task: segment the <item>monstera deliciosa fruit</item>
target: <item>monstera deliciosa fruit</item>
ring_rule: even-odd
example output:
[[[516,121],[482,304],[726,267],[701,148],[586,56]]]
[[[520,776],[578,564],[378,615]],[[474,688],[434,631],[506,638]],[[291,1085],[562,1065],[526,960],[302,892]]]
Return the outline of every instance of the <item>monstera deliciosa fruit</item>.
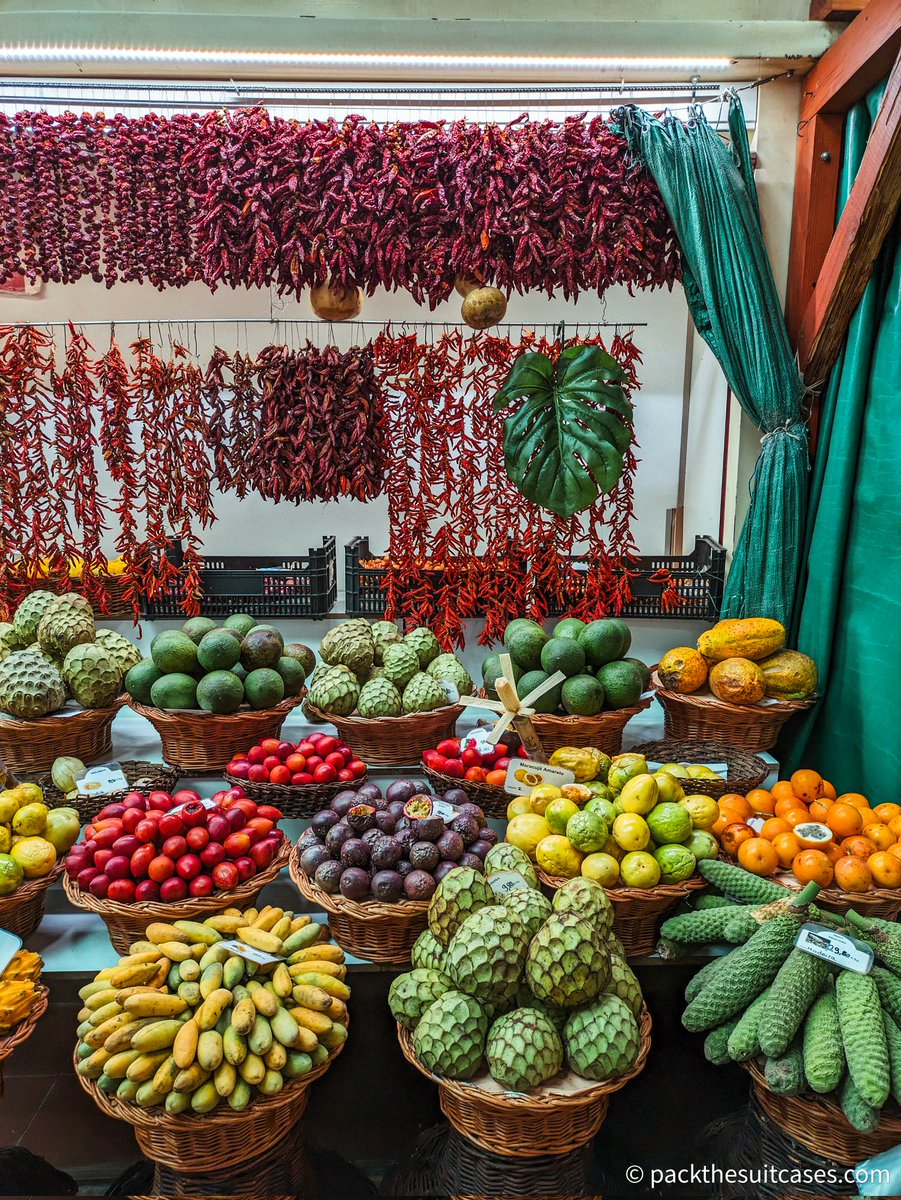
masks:
[[[524,402],[506,417],[504,428],[505,467],[512,482],[527,499],[561,516],[569,517],[590,507],[601,493],[610,493],[622,476],[626,452],[631,442],[633,408],[622,387],[627,380],[625,372],[609,354],[598,346],[572,346],[562,351],[556,364],[546,355],[532,351],[518,357],[493,403],[497,412],[523,397]]]

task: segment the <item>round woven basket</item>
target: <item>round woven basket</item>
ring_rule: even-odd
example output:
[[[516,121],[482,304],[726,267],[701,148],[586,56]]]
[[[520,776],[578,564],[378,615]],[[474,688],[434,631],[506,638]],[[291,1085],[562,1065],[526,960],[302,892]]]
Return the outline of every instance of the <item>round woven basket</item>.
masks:
[[[772,768],[766,761],[749,752],[719,743],[691,740],[665,740],[645,743],[634,748],[634,752],[642,754],[648,759],[655,762],[686,762],[695,764],[710,762],[726,762],[728,770],[725,779],[680,780],[683,786],[717,799],[727,794],[736,793],[743,795],[762,784]]]
[[[308,703],[308,710],[315,716],[335,726],[344,742],[353,747],[358,756],[372,766],[397,766],[419,762],[423,752],[445,738],[453,736],[457,719],[464,710],[461,705],[449,705],[424,713],[411,714],[399,717],[363,718],[355,715],[347,717],[328,714]]]
[[[298,786],[273,784],[267,782],[257,783],[237,778],[226,772],[225,777],[230,785],[242,787],[247,795],[259,804],[274,805],[282,811],[284,817],[290,819],[309,819],[322,809],[327,808],[335,795],[346,790],[355,790],[366,782],[368,773],[350,782],[337,782],[329,784],[313,784]]]
[[[643,957],[651,954],[656,950],[661,922],[690,894],[706,886],[706,881],[698,874],[689,879],[675,884],[659,884],[652,888],[636,888],[621,886],[605,889],[614,910],[614,931],[629,957]],[[536,872],[545,891],[551,894],[568,882],[567,878],[551,876],[536,865]]]
[[[332,1052],[327,1060],[304,1077],[287,1083],[275,1096],[257,1096],[245,1110],[238,1112],[223,1104],[208,1114],[168,1114],[163,1107],[144,1108],[104,1093],[95,1082],[75,1073],[82,1087],[106,1115],[132,1124],[140,1150],[151,1160],[182,1172],[199,1174],[223,1169],[258,1157],[281,1141],[301,1118],[308,1103],[310,1085],[326,1073],[343,1048],[343,1043]]]
[[[129,792],[137,790],[146,794],[154,789],[171,793],[178,779],[178,771],[159,763],[135,760],[118,760],[127,781],[126,789],[100,796],[79,796],[71,801],[54,785],[50,773],[38,775],[33,781],[43,790],[45,803],[52,807],[65,806],[76,808],[82,823],[88,823],[104,806],[120,802]]]
[[[3,1061],[11,1055],[15,1049],[27,1040],[34,1031],[37,1022],[46,1011],[49,1003],[49,990],[44,984],[38,984],[36,998],[28,1015],[14,1027],[7,1034],[0,1036],[0,1096],[3,1092],[3,1072],[2,1067]]]
[[[629,1072],[612,1081],[598,1083],[570,1095],[551,1094],[545,1089],[536,1089],[530,1094],[489,1092],[470,1083],[454,1081],[434,1075],[419,1062],[414,1053],[412,1033],[398,1025],[398,1039],[405,1058],[423,1074],[438,1084],[441,1109],[457,1131],[480,1147],[493,1153],[522,1158],[531,1158],[566,1154],[586,1144],[596,1135],[607,1115],[610,1096],[643,1071],[651,1043],[651,1016],[643,1006],[640,1021],[640,1047],[635,1063]]]
[[[243,706],[230,715],[215,714],[200,710],[163,710],[128,699],[129,706],[153,725],[161,739],[163,759],[183,773],[221,773],[236,750],[267,737],[277,737],[288,714],[301,703],[305,692],[295,696],[287,697],[271,709],[256,710]]]
[[[63,863],[59,860],[50,872],[41,878],[25,881],[13,893],[0,898],[0,927],[25,941],[39,926],[43,918],[48,887],[63,873]]]
[[[141,902],[126,904],[97,898],[80,888],[75,880],[64,874],[63,885],[69,901],[76,907],[96,913],[106,924],[112,945],[120,955],[128,954],[131,943],[144,939],[146,928],[154,922],[170,923],[178,919],[202,921],[208,917],[232,907],[244,909],[252,906],[262,888],[274,880],[288,861],[290,842],[283,836],[279,852],[269,867],[235,889],[218,892],[206,897],[189,897],[182,901],[169,903]]]
[[[289,870],[292,880],[306,899],[329,914],[329,926],[333,939],[342,949],[358,958],[375,962],[405,965],[409,963],[412,946],[427,924],[428,901],[402,900],[395,904],[386,904],[375,900],[351,901],[341,896],[327,894],[305,875],[300,866],[298,848],[294,847],[289,862]]]
[[[681,741],[696,740],[711,742],[753,752],[768,750],[776,743],[782,728],[791,717],[812,707],[818,697],[801,700],[783,700],[740,706],[721,701],[706,691],[684,695],[661,688],[656,672],[652,677],[657,699],[665,712],[664,730],[667,738]]]
[[[649,695],[641,698],[636,706],[617,710],[605,711],[594,716],[564,716],[537,714],[532,718],[532,724],[548,756],[563,746],[591,746],[613,756],[621,752],[624,729],[632,717],[649,707],[654,697]]]
[[[817,906],[840,915],[851,908],[868,918],[876,917],[893,922],[901,913],[901,889],[871,888],[866,892],[850,893],[833,886],[819,890],[815,902]],[[780,883],[795,892],[801,891],[801,885],[790,872],[779,872],[774,881]],[[737,859],[720,851],[720,859],[733,865],[740,865]]]
[[[859,1132],[847,1121],[838,1102],[831,1095],[825,1096],[806,1092],[796,1096],[777,1095],[769,1089],[761,1066],[754,1060],[740,1064],[751,1076],[754,1094],[760,1106],[777,1126],[795,1140],[822,1157],[852,1166],[901,1144],[901,1109],[891,1103],[882,1110],[878,1128],[868,1133]]]
[[[96,709],[64,709],[57,713],[40,718],[20,719],[4,715],[0,717],[0,750],[10,770],[23,777],[49,771],[56,758],[77,752],[78,758],[87,763],[109,759],[112,754],[111,725],[119,710],[125,703],[125,696],[120,696],[110,708]]]
[[[505,820],[507,808],[510,798],[502,787],[460,779],[433,770],[422,763],[422,770],[435,785],[439,794],[454,788],[459,788],[465,792],[469,800],[481,807],[486,816]]]

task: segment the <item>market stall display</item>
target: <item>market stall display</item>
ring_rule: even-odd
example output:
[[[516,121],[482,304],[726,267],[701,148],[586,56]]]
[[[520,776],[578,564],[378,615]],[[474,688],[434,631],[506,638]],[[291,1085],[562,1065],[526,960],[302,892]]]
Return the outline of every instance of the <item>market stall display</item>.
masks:
[[[413,960],[430,962],[394,980],[388,997],[404,1056],[418,1069],[438,1083],[442,1109],[455,1128],[477,1144],[498,1153],[521,1156],[562,1154],[592,1139],[606,1116],[610,1095],[641,1071],[650,1046],[650,1021],[640,989],[613,931],[613,910],[603,889],[589,880],[573,880],[558,891],[552,905],[513,864],[483,879],[462,867],[448,873],[429,906],[429,929]]]
[[[355,783],[363,784],[367,775],[367,765],[337,738],[317,731],[306,735],[298,744],[273,738],[265,739],[243,752],[234,755],[225,770],[227,780],[234,785],[240,785],[246,793],[259,802],[277,804],[287,818],[309,818],[339,793]]]
[[[255,1157],[276,1143],[305,1112],[309,1084],[326,1072],[347,1038],[347,987],[341,951],[329,941],[328,928],[303,915],[268,906],[259,910],[233,908],[199,922],[189,920],[152,924],[115,967],[105,968],[78,993],[83,1001],[74,1060],[80,1084],[106,1114],[133,1124],[140,1148],[153,1160],[188,1172],[217,1169]],[[268,960],[261,964],[242,954],[249,946],[265,952]]]

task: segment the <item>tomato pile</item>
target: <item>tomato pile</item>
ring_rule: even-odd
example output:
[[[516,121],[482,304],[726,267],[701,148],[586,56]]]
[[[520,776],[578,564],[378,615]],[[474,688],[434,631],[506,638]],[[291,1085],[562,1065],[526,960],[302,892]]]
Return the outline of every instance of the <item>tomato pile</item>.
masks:
[[[493,786],[503,787],[510,760],[515,757],[528,757],[527,751],[521,746],[514,750],[501,742],[493,747],[481,741],[477,747],[470,739],[449,738],[439,742],[436,748],[424,751],[423,760],[430,769],[450,777]]]
[[[303,785],[342,782],[349,783],[366,775],[367,766],[347,745],[334,736],[321,733],[312,733],[296,744],[274,738],[264,739],[246,752],[234,755],[226,768],[227,774],[234,778],[256,783],[269,783],[285,785]]]

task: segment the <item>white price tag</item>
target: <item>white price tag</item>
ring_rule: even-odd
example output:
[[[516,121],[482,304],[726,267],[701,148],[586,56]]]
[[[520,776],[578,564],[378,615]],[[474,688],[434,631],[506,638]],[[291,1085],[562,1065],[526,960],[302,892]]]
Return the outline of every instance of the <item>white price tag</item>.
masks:
[[[561,787],[575,782],[574,772],[549,764],[521,758],[513,758],[508,766],[504,787],[506,793],[514,795],[529,795],[533,788],[543,783],[555,785]]]
[[[0,975],[4,971],[23,944],[22,939],[8,931],[4,929],[0,929]]]
[[[446,824],[450,824],[460,813],[459,808],[451,803],[441,799],[432,799],[432,815],[440,817],[444,820]]]
[[[493,746],[488,739],[492,729],[487,727],[481,726],[461,737],[460,743],[461,749],[472,748],[476,749],[480,753],[493,752]]]
[[[207,798],[201,798],[199,801],[205,809],[210,810],[219,806],[219,802],[215,801],[212,797]],[[177,813],[189,803],[193,803],[193,801],[188,801],[175,807],[170,810],[173,813]]]
[[[815,923],[805,923],[799,932],[795,943],[796,947],[827,962],[861,974],[869,974],[874,962],[874,951],[863,942],[850,936]]]
[[[113,794],[127,789],[129,785],[127,779],[118,762],[114,762],[91,767],[82,778],[76,781],[76,791],[81,796],[101,796]]]
[[[529,885],[525,878],[518,871],[503,871],[489,877],[488,882],[495,895],[504,896],[521,889],[528,889]]]
[[[765,822],[765,819],[761,817],[752,817],[747,819],[746,823],[759,834],[761,831]]]
[[[284,957],[273,955],[250,946],[238,939],[222,940],[217,944],[230,953],[241,957],[258,965],[275,965],[285,961]]]

